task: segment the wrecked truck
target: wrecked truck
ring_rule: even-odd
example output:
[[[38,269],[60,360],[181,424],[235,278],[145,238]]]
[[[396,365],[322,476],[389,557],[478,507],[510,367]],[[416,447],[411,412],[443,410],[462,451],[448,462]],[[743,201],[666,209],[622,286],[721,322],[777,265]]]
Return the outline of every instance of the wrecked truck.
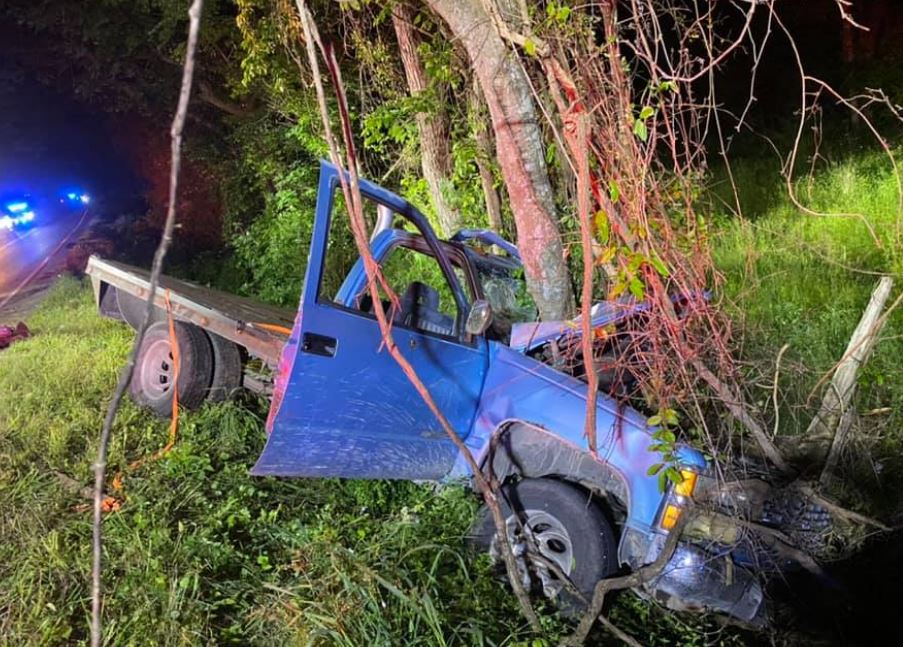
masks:
[[[682,480],[662,487],[653,467],[663,460],[653,445],[647,417],[609,394],[616,385],[602,377],[596,416],[597,452],[590,453],[584,431],[588,387],[578,373],[558,368],[548,348],[576,326],[560,322],[539,322],[524,288],[518,249],[491,232],[466,231],[440,241],[424,216],[404,199],[370,182],[359,182],[373,236],[370,248],[397,300],[384,295],[395,341],[477,461],[504,483],[504,515],[525,585],[569,608],[579,608],[600,579],[653,562],[702,483],[713,484],[711,467],[700,451],[681,445],[676,454]],[[322,162],[308,266],[297,312],[274,308],[165,276],[154,296],[154,320],[139,352],[130,394],[138,402],[166,416],[178,389],[180,404],[189,407],[228,396],[235,388],[250,388],[271,398],[265,448],[251,471],[253,475],[312,478],[330,477],[455,482],[473,478],[467,462],[383,345],[361,258],[357,259],[339,184],[339,169]],[[664,569],[637,588],[637,593],[673,609],[712,611],[754,624],[764,616],[763,587],[754,558],[717,539],[682,539]],[[88,267],[101,312],[137,326],[149,289],[148,272],[93,256]],[[593,328],[612,326],[642,311],[642,303],[599,303],[592,310]],[[495,530],[487,514],[480,514],[473,528],[473,544],[499,559]],[[174,318],[181,365],[176,378],[168,322]]]

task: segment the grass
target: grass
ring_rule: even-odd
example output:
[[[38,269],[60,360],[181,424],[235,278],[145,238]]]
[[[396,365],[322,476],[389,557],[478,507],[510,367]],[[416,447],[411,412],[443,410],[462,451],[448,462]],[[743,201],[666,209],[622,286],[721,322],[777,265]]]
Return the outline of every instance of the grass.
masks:
[[[795,186],[804,205],[821,212],[862,214],[862,218],[804,215],[792,204],[779,177],[777,165],[760,159],[742,161],[733,167],[745,219],[721,218],[714,241],[715,263],[725,276],[724,301],[743,335],[742,357],[749,363],[751,395],[774,420],[771,389],[778,350],[788,343],[779,384],[781,435],[803,434],[822,397],[816,385],[841,357],[880,274],[892,274],[897,281],[891,301],[903,286],[903,248],[896,238],[897,219],[902,217],[897,201],[897,184],[886,157],[862,153],[822,166],[813,179],[801,179]],[[891,317],[868,364],[861,371],[856,406],[860,412],[890,409],[886,413],[862,418],[862,441],[875,460],[869,468],[870,503],[875,511],[896,512],[900,498],[894,493],[899,490],[903,432],[903,373],[898,365],[903,352],[903,310],[897,310]],[[726,183],[720,184],[715,193],[726,194]],[[873,469],[884,472],[879,482]],[[877,235],[877,245],[869,228]]]
[[[122,509],[105,517],[105,639],[110,645],[507,645],[548,645],[564,632],[564,627],[548,609],[542,617],[548,631],[545,641],[531,639],[511,597],[496,581],[487,564],[466,554],[463,541],[477,504],[463,488],[388,482],[257,479],[246,474],[263,444],[261,404],[251,400],[201,409],[181,416],[178,443],[168,455],[125,475]],[[0,645],[65,645],[86,643],[89,621],[91,503],[77,490],[92,484],[91,467],[104,411],[133,335],[123,324],[98,318],[87,285],[64,278],[29,321],[35,336],[0,353],[0,596]],[[625,628],[669,643],[704,645],[711,622],[667,614],[629,594],[618,597],[611,611]],[[168,425],[125,402],[114,431],[110,460],[111,476],[137,457],[147,456],[164,444]]]

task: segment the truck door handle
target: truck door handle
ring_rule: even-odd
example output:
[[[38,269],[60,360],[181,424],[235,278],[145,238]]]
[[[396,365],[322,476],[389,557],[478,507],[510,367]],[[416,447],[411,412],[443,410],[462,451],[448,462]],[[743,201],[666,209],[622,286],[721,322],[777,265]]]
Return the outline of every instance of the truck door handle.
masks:
[[[303,334],[302,341],[301,350],[306,353],[327,357],[334,357],[337,346],[337,341],[335,338],[314,333],[307,332]]]

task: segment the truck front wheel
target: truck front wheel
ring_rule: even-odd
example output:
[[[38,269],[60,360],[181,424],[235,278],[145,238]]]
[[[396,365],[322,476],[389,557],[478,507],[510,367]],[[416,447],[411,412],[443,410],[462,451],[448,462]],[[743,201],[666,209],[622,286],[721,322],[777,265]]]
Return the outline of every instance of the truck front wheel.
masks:
[[[602,511],[584,491],[562,481],[541,478],[520,480],[503,488],[502,513],[506,520],[508,538],[517,562],[521,580],[527,590],[540,593],[555,602],[564,614],[574,617],[584,610],[591,599],[597,581],[615,575],[618,567],[617,548],[614,529]],[[471,542],[476,549],[488,553],[493,562],[502,567],[503,560],[494,523],[490,512],[484,505],[473,528]],[[562,580],[562,575],[569,579],[571,586]]]
[[[173,322],[180,361],[177,381],[173,351],[170,341],[169,322],[161,321],[149,326],[140,347],[130,387],[131,398],[140,406],[148,407],[161,417],[171,416],[174,393],[178,390],[178,403],[187,408],[196,408],[203,402],[211,382],[213,370],[213,356],[210,343],[203,331],[195,326],[178,321]]]

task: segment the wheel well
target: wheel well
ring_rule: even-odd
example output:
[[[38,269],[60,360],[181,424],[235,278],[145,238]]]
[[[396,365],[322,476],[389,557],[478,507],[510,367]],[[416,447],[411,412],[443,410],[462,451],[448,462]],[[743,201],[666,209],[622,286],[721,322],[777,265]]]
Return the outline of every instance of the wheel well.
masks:
[[[105,317],[116,319],[122,321],[124,320],[118,306],[116,294],[117,289],[113,286],[105,282],[100,282],[99,287],[98,309],[100,314]]]
[[[626,517],[629,501],[627,487],[621,476],[610,466],[593,458],[588,452],[565,441],[541,427],[521,421],[504,424],[494,433],[483,467],[484,471],[490,470],[501,483],[516,477],[533,478],[552,478],[566,482],[592,495],[600,506],[616,524],[621,525]]]

